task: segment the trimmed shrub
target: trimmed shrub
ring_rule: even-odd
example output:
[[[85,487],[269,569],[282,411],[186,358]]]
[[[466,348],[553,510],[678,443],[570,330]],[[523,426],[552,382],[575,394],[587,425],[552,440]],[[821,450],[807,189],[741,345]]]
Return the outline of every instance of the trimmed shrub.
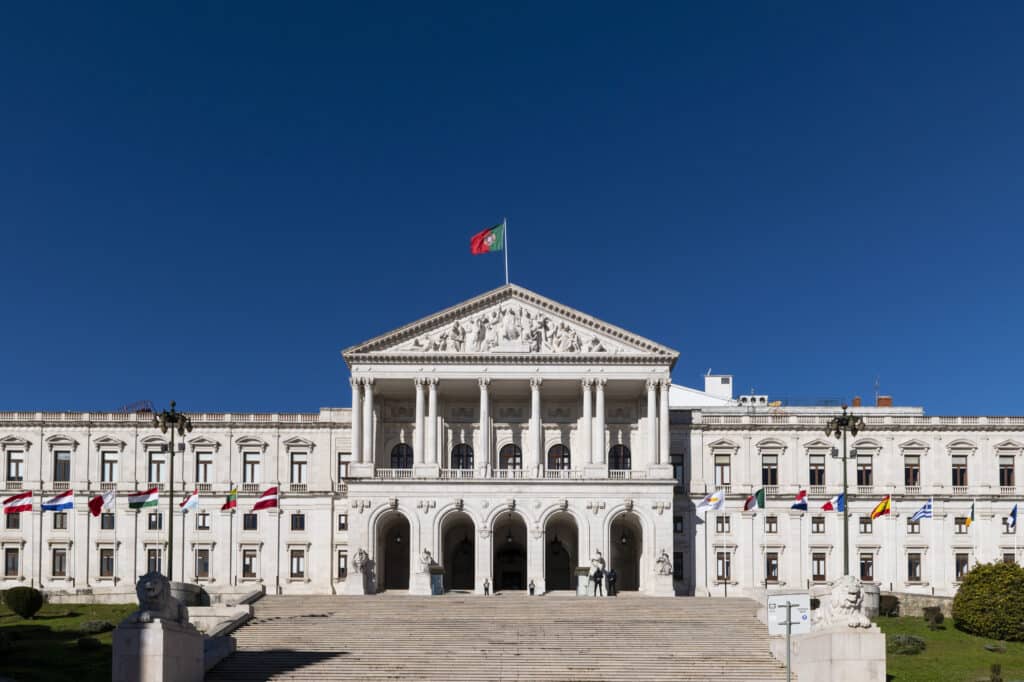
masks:
[[[89,651],[99,649],[102,645],[98,640],[92,637],[82,637],[77,640],[77,645],[80,650]]]
[[[956,627],[965,632],[987,638],[1006,641],[1024,641],[1024,568],[1013,564],[999,562],[991,564],[980,564],[966,574],[954,599],[952,612]]]
[[[941,610],[941,607],[935,606],[930,607],[925,607],[923,610],[923,617],[930,630],[939,630],[944,620],[944,615]]]
[[[5,592],[4,597],[6,605],[13,611],[24,619],[31,619],[40,610],[43,605],[43,595],[39,590],[29,587],[20,586],[9,589]]]
[[[924,651],[927,645],[924,639],[910,635],[901,634],[891,637],[887,637],[887,651],[889,654],[902,655],[915,655]]]
[[[77,630],[84,635],[101,634],[115,629],[115,625],[107,621],[92,620],[81,623]]]
[[[880,595],[879,600],[879,614],[884,616],[895,617],[899,616],[899,598],[893,595]]]

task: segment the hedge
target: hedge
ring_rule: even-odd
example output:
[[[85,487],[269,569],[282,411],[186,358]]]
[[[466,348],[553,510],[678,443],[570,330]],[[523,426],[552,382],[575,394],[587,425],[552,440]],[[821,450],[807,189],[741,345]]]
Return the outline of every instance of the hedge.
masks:
[[[971,634],[993,639],[1009,641],[1024,641],[1024,568],[1010,563],[978,564],[965,575],[953,602],[952,613],[957,628]]]

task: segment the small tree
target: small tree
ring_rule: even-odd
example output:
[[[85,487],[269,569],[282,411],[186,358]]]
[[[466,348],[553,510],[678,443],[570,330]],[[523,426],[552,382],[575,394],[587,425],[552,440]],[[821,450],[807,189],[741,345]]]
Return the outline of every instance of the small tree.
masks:
[[[991,564],[980,564],[966,574],[954,599],[952,613],[957,628],[975,635],[999,640],[1024,641],[1024,568],[1013,564],[999,562]]]
[[[39,590],[29,587],[19,586],[7,590],[4,594],[4,601],[9,608],[24,619],[31,619],[41,608],[43,604],[43,595]]]

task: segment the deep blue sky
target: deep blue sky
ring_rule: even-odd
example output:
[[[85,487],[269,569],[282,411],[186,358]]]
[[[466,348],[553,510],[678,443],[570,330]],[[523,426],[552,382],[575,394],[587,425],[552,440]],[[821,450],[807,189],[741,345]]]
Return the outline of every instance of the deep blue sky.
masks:
[[[898,404],[924,405],[930,414],[1024,414],[1021,301],[1024,123],[1021,3],[735,3],[644,4],[492,3],[387,3],[374,10],[342,9],[342,3],[68,3],[7,3],[0,11],[0,327],[0,409],[110,409],[143,398],[196,410],[290,411],[349,404],[347,373],[338,350],[503,283],[501,257],[468,255],[470,234],[508,215],[512,281],[680,350],[674,381],[700,387],[705,369],[734,373],[739,390],[808,398],[870,396],[876,374]]]

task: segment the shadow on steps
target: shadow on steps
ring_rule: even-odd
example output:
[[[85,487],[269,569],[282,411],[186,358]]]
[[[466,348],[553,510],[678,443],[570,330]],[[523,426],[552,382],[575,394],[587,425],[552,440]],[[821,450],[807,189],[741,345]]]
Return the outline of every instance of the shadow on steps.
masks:
[[[303,651],[288,649],[270,649],[259,651],[237,651],[207,673],[205,680],[266,680],[283,673],[296,671],[326,660],[348,655],[348,652],[325,652]]]

